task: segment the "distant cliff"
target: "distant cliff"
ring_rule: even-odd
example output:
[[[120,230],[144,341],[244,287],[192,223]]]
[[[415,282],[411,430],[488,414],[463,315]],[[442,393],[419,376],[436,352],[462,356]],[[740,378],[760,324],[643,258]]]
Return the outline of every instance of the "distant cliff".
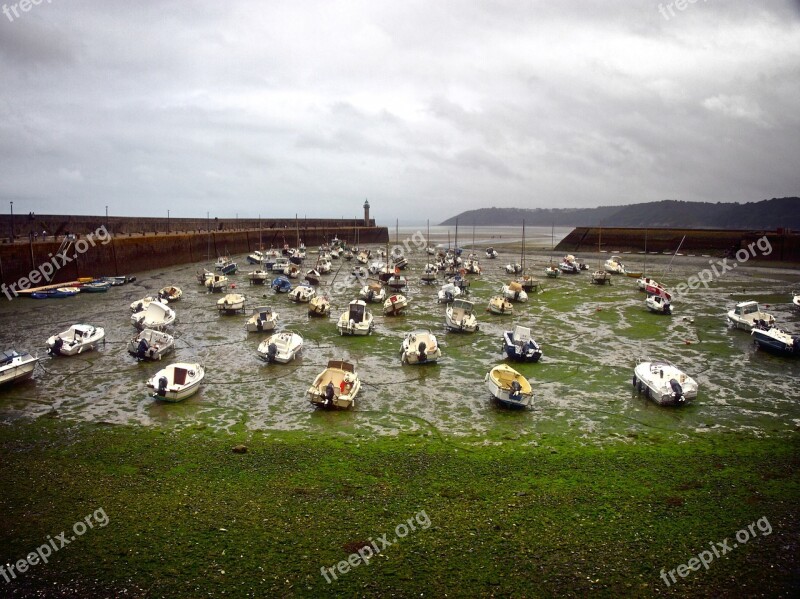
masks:
[[[742,204],[693,202],[669,200],[620,206],[605,206],[583,209],[543,209],[489,208],[467,211],[444,221],[440,225],[454,225],[457,218],[460,224],[486,226],[520,225],[523,218],[528,226],[588,226],[688,228],[745,229],[769,229],[786,228],[800,230],[800,197],[784,197]]]

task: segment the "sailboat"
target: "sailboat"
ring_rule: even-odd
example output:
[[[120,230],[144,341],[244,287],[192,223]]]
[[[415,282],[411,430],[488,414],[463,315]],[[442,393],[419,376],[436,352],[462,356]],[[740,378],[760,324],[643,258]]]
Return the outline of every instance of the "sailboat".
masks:
[[[551,228],[551,251],[550,262],[545,269],[545,273],[548,277],[553,278],[557,278],[561,275],[561,270],[556,266],[553,265],[553,259],[552,255],[554,251],[554,222]]]
[[[521,258],[520,263],[522,267],[522,276],[517,281],[526,292],[536,292],[540,284],[538,280],[531,276],[525,274],[525,242],[526,238],[525,233],[525,221],[523,218],[522,235]]]
[[[426,244],[427,242],[426,253],[431,256],[435,255],[436,251],[434,247],[430,245],[430,235],[429,218],[427,221],[427,229]]]
[[[602,230],[600,227],[598,234],[598,270],[594,271],[592,275],[592,283],[600,285],[605,284],[611,284],[611,275],[605,270],[600,267],[601,262],[602,258],[600,257],[601,249],[601,240]]]

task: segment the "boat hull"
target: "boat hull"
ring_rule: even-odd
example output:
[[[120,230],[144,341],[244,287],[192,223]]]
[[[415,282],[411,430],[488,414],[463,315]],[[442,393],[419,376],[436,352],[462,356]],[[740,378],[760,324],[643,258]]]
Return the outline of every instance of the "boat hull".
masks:
[[[20,382],[31,378],[36,365],[39,360],[26,352],[14,355],[8,362],[0,367],[0,386],[7,385],[17,382]]]
[[[508,367],[499,366],[492,369],[485,377],[485,385],[494,399],[504,406],[517,409],[530,407],[534,401],[534,397],[530,385],[521,374]],[[518,392],[514,393],[511,388],[510,383],[512,379],[516,380],[520,383],[520,388]]]
[[[635,390],[646,395],[650,399],[661,406],[671,406],[682,405],[697,397],[698,385],[693,379],[671,364],[664,362],[643,362],[636,366],[632,382]],[[680,386],[680,397],[672,385],[673,380]]]
[[[773,331],[765,331],[754,327],[751,333],[757,346],[777,355],[790,356],[796,356],[800,355],[800,336],[794,336],[781,332],[777,334]]]

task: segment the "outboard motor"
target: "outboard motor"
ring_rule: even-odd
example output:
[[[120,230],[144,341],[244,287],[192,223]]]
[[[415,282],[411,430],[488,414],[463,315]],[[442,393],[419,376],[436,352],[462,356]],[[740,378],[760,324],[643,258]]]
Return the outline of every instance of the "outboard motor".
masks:
[[[418,346],[418,361],[420,362],[424,362],[427,360],[426,349],[426,344],[424,341],[420,341],[419,345]]]
[[[137,313],[143,310],[143,303],[141,302],[137,303],[134,310],[134,313]]]
[[[158,385],[157,394],[162,397],[166,395],[168,383],[168,380],[166,376],[161,376],[158,381]]]
[[[454,300],[454,296],[452,292],[448,291],[446,291],[445,294],[445,301],[448,303],[452,302]]]
[[[664,313],[669,315],[670,313],[671,315],[671,305],[667,302],[665,302],[664,305]]]
[[[521,384],[515,380],[511,382],[511,387],[510,398],[515,400],[519,400],[521,396]]]
[[[149,345],[145,339],[141,339],[138,344],[137,351],[137,360],[145,360],[147,356],[147,350],[149,349]]]
[[[673,396],[677,403],[681,403],[685,401],[685,396],[684,396],[682,388],[680,384],[677,380],[673,378],[669,382],[671,387],[673,391]]]
[[[329,382],[325,388],[324,397],[325,401],[329,404],[333,401],[335,393],[333,383]]]
[[[367,295],[367,300],[371,302],[372,301],[373,301],[375,294],[374,290],[370,289],[369,288]]]
[[[268,345],[267,354],[267,361],[270,362],[274,362],[277,354],[277,347],[275,343],[271,343]]]
[[[792,344],[793,350],[796,353],[800,352],[800,336],[793,336],[792,338],[793,342]]]
[[[54,355],[61,355],[61,350],[65,341],[59,336],[56,339],[53,346],[50,351]]]
[[[519,300],[520,292],[518,289],[514,294],[514,298],[515,300]]]

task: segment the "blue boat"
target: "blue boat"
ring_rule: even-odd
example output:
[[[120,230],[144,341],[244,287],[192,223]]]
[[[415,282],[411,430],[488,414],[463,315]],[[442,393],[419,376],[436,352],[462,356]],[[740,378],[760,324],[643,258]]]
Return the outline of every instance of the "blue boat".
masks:
[[[279,276],[272,281],[271,286],[276,292],[281,293],[288,293],[292,289],[292,285],[290,281],[284,276]]]
[[[89,283],[83,284],[80,288],[82,292],[98,293],[99,292],[107,292],[112,285],[110,281],[96,280]]]
[[[513,331],[505,331],[503,337],[503,348],[508,358],[513,360],[527,362],[537,362],[541,357],[543,352],[540,347],[531,336],[531,332],[529,328],[516,325]]]
[[[30,297],[34,299],[58,299],[67,297],[71,297],[78,294],[80,290],[74,287],[61,287],[61,288],[45,290],[31,293]]]
[[[754,327],[751,333],[755,343],[758,347],[780,355],[795,356],[800,355],[800,335],[792,335],[775,327],[770,327],[765,324]]]

